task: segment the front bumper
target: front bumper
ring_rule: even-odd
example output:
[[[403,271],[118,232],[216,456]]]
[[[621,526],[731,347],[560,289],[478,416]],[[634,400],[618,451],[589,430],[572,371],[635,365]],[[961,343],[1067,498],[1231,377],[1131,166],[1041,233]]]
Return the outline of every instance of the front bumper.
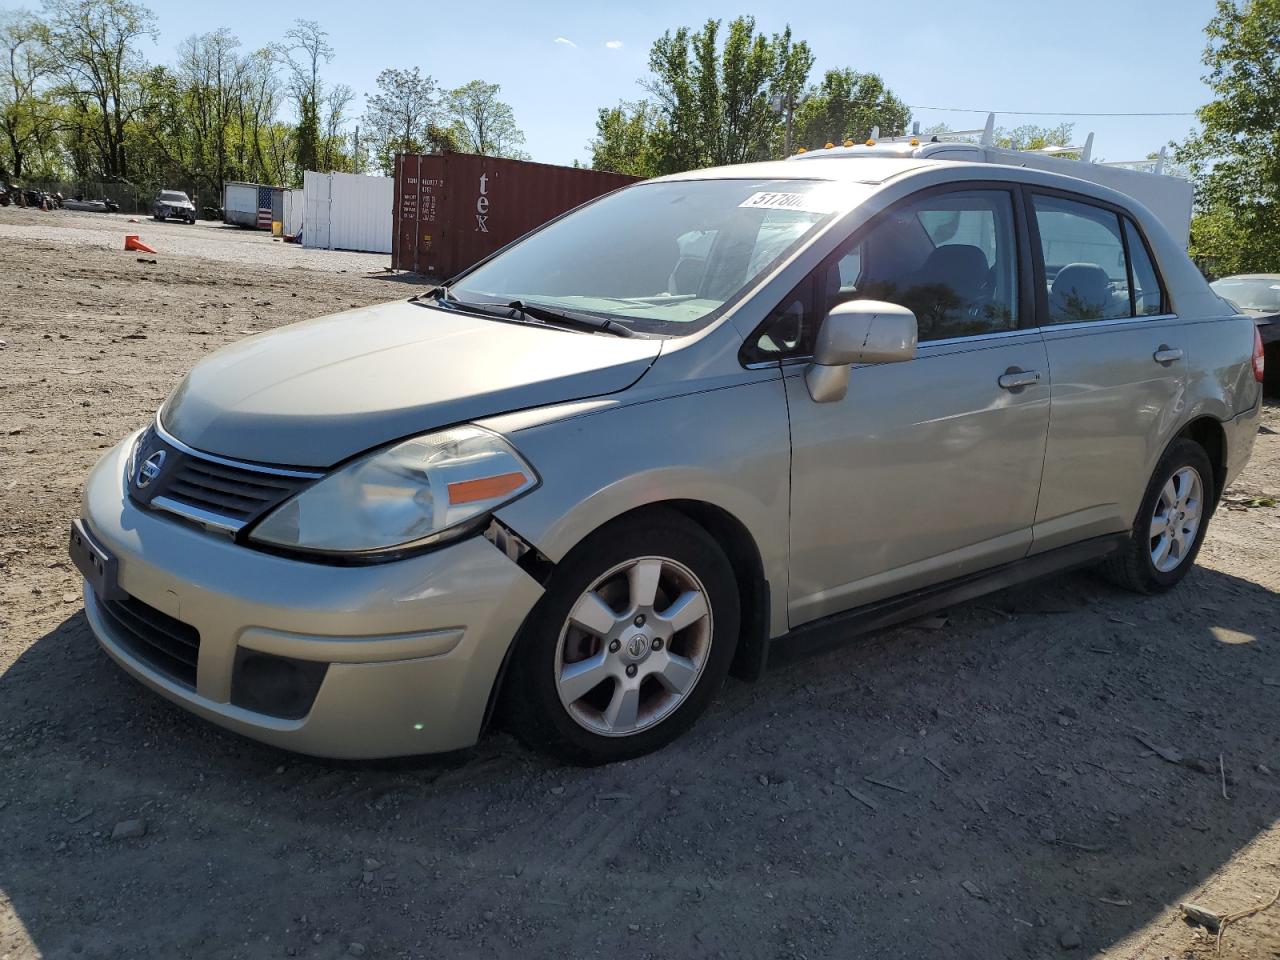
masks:
[[[130,437],[100,460],[88,479],[81,512],[92,536],[117,557],[119,586],[130,596],[200,631],[195,687],[177,681],[136,653],[85,583],[85,609],[90,624],[102,647],[127,671],[159,694],[215,723],[255,739],[298,752],[334,758],[371,758],[445,751],[472,745],[478,738],[493,687],[512,639],[543,591],[536,581],[485,539],[474,537],[426,554],[377,566],[337,567],[263,554],[136,505],[126,494],[123,479]],[[330,664],[306,715],[292,720],[232,704],[232,682],[238,654],[248,651]]]

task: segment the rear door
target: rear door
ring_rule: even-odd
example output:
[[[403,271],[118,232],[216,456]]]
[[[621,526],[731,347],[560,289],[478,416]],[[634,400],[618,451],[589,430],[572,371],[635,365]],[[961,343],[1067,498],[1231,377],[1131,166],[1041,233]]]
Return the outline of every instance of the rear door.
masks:
[[[1171,426],[1177,422],[1186,382],[1187,348],[1182,322],[1169,311],[1167,298],[1145,240],[1131,218],[1120,208],[1074,194],[1034,189],[1028,192],[1037,282],[1037,305],[1052,375],[1052,412],[1032,552],[1038,552],[1088,537],[1129,530],[1148,479],[1149,469],[1167,442]]]
[[[1020,194],[1007,184],[979,184],[912,195],[853,235],[811,278],[812,286],[778,307],[778,333],[761,338],[767,348],[785,350],[798,341],[796,363],[784,368],[793,446],[789,610],[792,625],[1025,556],[1029,546],[1049,420],[1048,366],[1043,341],[1034,327],[1028,244],[1019,216]],[[817,404],[805,385],[803,360],[817,323],[835,303],[852,299],[886,300],[910,307],[918,319],[920,345],[914,361],[856,367],[845,399]]]

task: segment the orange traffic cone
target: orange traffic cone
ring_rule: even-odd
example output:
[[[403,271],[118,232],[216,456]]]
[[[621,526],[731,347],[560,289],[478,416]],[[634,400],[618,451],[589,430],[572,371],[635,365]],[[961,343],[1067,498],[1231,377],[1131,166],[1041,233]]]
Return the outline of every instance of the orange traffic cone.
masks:
[[[124,249],[127,251],[135,251],[147,253],[156,253],[157,251],[142,243],[138,235],[126,235],[124,239]]]

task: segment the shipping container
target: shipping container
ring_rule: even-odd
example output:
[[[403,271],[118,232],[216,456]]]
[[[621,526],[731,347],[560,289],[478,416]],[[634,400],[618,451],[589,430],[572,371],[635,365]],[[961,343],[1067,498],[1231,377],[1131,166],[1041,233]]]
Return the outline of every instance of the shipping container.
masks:
[[[455,275],[511,241],[572,208],[618,188],[637,182],[638,178],[613,173],[475,155],[454,153],[438,155],[401,154],[396,156],[392,268],[445,278]]]
[[[303,227],[305,203],[304,198],[304,191],[300,189],[285,189],[281,191],[282,197],[282,236],[300,242]]]
[[[270,230],[272,223],[272,196],[279,188],[261,184],[240,182],[227,182],[224,186],[223,218],[226,223],[257,229]]]
[[[304,203],[303,246],[316,248],[383,253],[390,253],[392,249],[392,212],[394,191],[392,178],[340,173],[323,174],[307,171],[304,175]]]

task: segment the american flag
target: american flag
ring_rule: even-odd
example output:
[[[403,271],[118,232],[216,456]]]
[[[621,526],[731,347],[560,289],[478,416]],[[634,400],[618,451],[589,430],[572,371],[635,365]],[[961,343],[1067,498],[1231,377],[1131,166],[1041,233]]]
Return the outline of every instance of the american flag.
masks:
[[[272,204],[273,188],[261,185],[258,189],[257,210],[257,228],[270,230],[272,226]]]

